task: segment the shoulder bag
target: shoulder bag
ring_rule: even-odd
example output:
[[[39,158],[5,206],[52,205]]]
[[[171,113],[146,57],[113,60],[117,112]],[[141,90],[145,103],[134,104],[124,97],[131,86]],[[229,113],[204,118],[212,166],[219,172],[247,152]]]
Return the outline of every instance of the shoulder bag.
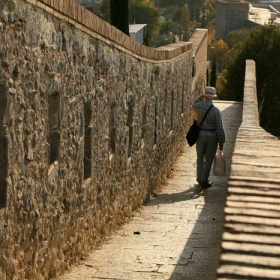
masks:
[[[211,109],[213,106],[212,104],[208,109],[203,118],[200,124],[201,125],[197,125],[197,121],[195,119],[194,121],[186,135],[186,139],[190,147],[191,147],[195,144],[197,140],[199,135],[200,127],[203,123],[208,113]]]

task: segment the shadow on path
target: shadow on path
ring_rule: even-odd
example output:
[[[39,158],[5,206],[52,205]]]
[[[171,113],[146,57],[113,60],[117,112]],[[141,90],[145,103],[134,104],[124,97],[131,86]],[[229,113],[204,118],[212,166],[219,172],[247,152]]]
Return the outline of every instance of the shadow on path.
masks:
[[[182,251],[181,255],[171,275],[170,280],[216,280],[216,273],[219,263],[221,243],[223,229],[224,209],[227,192],[227,183],[229,178],[231,159],[237,132],[241,123],[242,111],[242,107],[240,103],[234,103],[230,105],[226,102],[218,102],[218,106],[222,112],[224,125],[226,132],[226,143],[224,149],[225,154],[227,158],[227,171],[226,176],[219,176],[210,178],[214,183],[213,187],[200,192],[198,185],[193,185],[181,192],[165,193],[159,194],[157,198],[149,202],[146,206],[151,207],[155,205],[174,204],[181,202],[187,202],[182,206],[186,205],[186,211],[188,211],[190,206],[190,202],[194,203],[195,209],[200,209],[198,217],[190,217],[184,226],[188,228],[192,226],[192,230],[189,236],[186,237],[186,243]],[[179,162],[178,169],[182,170],[182,162]],[[187,169],[188,163],[184,162],[183,165]],[[189,161],[189,155],[185,157]],[[179,184],[183,181],[180,180]]]
[[[226,141],[224,149],[225,154],[227,157],[227,176],[213,178],[214,186],[200,194],[204,196],[204,205],[197,220],[190,236],[186,243],[181,255],[180,259],[173,272],[170,280],[176,280],[181,279],[188,280],[212,280],[216,279],[216,271],[219,264],[220,252],[223,228],[224,210],[227,192],[227,184],[230,172],[231,159],[238,129],[241,123],[242,111],[241,112],[242,107],[240,103],[236,103],[226,108],[222,108],[227,102],[217,102],[217,105],[222,112],[226,135]],[[186,260],[186,256],[191,256],[190,258]]]

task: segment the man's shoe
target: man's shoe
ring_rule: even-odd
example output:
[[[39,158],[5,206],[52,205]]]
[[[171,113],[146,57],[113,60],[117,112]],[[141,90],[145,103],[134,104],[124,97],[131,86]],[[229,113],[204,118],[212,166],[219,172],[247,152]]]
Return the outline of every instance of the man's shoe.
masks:
[[[201,182],[201,187],[202,189],[206,189],[212,187],[213,186],[213,182],[209,181],[207,182]]]

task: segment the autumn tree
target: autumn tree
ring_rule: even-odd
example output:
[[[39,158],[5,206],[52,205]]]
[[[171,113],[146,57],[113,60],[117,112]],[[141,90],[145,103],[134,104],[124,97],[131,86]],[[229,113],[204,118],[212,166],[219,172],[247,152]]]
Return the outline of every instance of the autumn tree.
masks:
[[[224,67],[223,63],[222,65],[223,59],[223,57],[229,49],[226,43],[221,39],[220,40],[213,43],[208,47],[208,58],[210,61],[214,61],[215,58],[217,66],[217,71],[220,72],[221,72]]]

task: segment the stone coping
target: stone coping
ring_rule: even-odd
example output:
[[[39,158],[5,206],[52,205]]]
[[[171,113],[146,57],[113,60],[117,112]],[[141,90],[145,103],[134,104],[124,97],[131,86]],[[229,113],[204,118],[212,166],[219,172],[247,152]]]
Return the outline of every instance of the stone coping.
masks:
[[[259,117],[256,84],[255,66],[255,62],[251,60],[246,60],[246,72],[244,90],[243,113],[242,123],[238,132],[232,159],[231,171],[228,184],[228,192],[226,201],[223,236],[222,240],[221,251],[220,265],[217,271],[217,279],[280,279],[280,263],[279,259],[280,231],[280,210],[279,206],[280,200],[280,143],[278,139],[259,126]]]
[[[180,42],[176,43],[171,47],[168,46],[160,48],[153,48],[145,46],[132,39],[124,33],[97,16],[82,6],[74,0],[25,0],[26,2],[34,5],[57,17],[62,19],[89,34],[115,47],[126,51],[140,59],[154,61],[162,61],[176,59],[185,54],[192,51],[192,42]]]

